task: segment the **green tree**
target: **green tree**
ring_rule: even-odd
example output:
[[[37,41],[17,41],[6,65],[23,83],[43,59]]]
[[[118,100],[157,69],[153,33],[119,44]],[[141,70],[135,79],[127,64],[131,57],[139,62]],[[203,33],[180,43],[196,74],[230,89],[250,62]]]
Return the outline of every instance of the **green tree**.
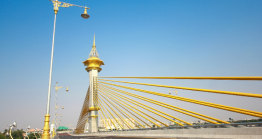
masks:
[[[3,134],[6,135],[6,134],[8,131],[9,130],[5,129]]]
[[[23,139],[23,134],[24,132],[20,130],[16,130],[18,131],[15,131],[11,133],[13,138],[14,139]]]
[[[4,136],[1,132],[0,134],[0,139],[5,139],[5,134]]]
[[[39,136],[39,134],[35,133],[35,135],[34,135],[34,133],[31,133],[28,135],[29,139],[36,139],[36,137],[38,138],[42,138]],[[35,136],[37,136],[35,137]]]

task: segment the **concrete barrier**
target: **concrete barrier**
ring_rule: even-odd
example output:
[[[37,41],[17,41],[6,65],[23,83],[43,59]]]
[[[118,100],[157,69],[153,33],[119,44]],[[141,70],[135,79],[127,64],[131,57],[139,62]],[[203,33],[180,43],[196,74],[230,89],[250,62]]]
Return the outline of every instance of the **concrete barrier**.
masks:
[[[245,128],[203,128],[193,129],[195,128],[189,129],[175,129],[155,130],[148,130],[128,131],[121,131],[103,132],[93,133],[72,135],[75,136],[123,136],[144,137],[149,137],[170,138],[180,138],[201,139],[262,139],[262,127],[247,127]]]

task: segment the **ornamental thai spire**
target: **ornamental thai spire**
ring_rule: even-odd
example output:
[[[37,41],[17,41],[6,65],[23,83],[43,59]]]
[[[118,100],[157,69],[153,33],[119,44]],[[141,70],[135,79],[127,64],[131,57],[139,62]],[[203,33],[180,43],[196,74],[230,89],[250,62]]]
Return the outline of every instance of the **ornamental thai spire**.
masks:
[[[99,56],[96,49],[95,42],[95,35],[94,33],[94,37],[92,49],[89,55],[89,57],[97,57],[98,59]]]
[[[99,56],[96,49],[95,42],[95,35],[94,33],[94,37],[92,49],[89,55],[89,58],[83,62],[86,67],[87,65],[86,71],[89,72],[91,70],[98,70],[99,73],[102,69],[99,67],[102,65],[104,65],[103,61],[99,59]]]

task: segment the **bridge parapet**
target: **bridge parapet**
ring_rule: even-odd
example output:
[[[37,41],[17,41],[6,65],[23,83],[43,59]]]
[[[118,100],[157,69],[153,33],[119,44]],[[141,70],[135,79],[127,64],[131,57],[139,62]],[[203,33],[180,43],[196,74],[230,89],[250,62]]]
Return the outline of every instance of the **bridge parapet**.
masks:
[[[259,127],[253,127],[239,126],[242,125],[248,125],[246,124],[233,124],[222,127],[223,126],[216,126],[212,125],[206,126],[195,126],[191,128],[183,128],[177,129],[179,128],[173,129],[164,128],[158,129],[146,129],[140,130],[116,131],[92,133],[86,134],[81,134],[77,136],[93,136],[102,137],[113,136],[122,137],[120,136],[127,137],[142,137],[163,138],[180,138],[201,139],[261,139],[262,137],[262,130],[261,123],[249,123],[249,125],[260,125]],[[231,128],[228,127],[233,127]]]

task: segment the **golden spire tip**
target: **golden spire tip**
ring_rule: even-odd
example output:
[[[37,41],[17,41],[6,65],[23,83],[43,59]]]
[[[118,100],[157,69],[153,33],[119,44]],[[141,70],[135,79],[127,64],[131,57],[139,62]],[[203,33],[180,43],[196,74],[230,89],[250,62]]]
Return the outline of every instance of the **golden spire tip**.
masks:
[[[95,34],[94,34],[93,47],[95,47]]]

